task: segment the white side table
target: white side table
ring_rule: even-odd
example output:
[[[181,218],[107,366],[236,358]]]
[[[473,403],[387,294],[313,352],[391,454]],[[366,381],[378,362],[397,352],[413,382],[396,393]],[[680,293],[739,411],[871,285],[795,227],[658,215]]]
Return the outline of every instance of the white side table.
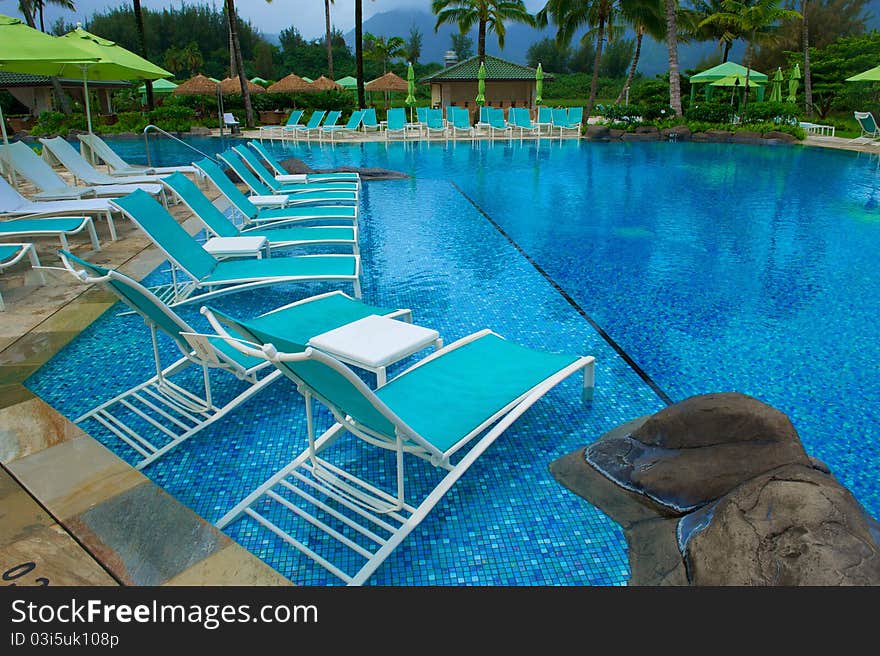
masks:
[[[264,253],[267,258],[271,256],[268,239],[264,236],[240,236],[236,237],[214,237],[209,239],[203,244],[203,248],[217,258],[242,257],[251,257],[262,258]]]
[[[286,207],[289,201],[289,197],[286,195],[277,194],[275,195],[253,195],[248,197],[248,200],[253,204],[259,208],[281,208]]]
[[[377,377],[377,386],[381,387],[386,381],[386,367],[432,345],[437,349],[441,348],[443,343],[437,331],[398,320],[376,315],[371,315],[367,317],[313,337],[308,341],[308,345],[325,352],[348,364],[374,372]]]

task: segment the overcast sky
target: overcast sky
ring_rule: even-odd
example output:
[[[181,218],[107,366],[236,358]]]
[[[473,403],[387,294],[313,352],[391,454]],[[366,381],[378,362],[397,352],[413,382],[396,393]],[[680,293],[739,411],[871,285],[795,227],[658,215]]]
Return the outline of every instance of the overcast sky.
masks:
[[[238,0],[235,4],[241,17],[249,20],[261,31],[276,34],[290,25],[296,26],[304,37],[310,39],[320,36],[324,31],[324,0],[273,0],[270,4],[262,0]],[[45,9],[49,25],[58,17],[63,17],[67,22],[85,21],[94,11],[130,3],[123,0],[74,0],[78,11],[72,12],[49,6]],[[430,12],[430,0],[363,0],[364,20],[375,14],[399,8],[420,8]],[[336,0],[330,8],[333,24],[345,33],[354,27],[354,0]],[[212,4],[222,7],[222,0],[141,0],[143,8],[159,9],[186,4]],[[0,0],[0,13],[17,16],[18,0]],[[530,12],[536,11],[545,4],[545,0],[524,0]]]

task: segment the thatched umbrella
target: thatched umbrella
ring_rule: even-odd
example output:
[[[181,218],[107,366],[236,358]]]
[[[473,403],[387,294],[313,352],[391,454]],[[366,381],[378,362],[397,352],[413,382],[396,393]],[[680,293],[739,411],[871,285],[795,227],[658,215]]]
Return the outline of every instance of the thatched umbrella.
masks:
[[[213,95],[217,93],[218,85],[204,75],[198,74],[185,82],[177,86],[171,93],[175,95]]]
[[[277,82],[268,87],[267,91],[270,93],[295,93],[310,90],[310,83],[293,73],[291,73]]]
[[[396,92],[401,92],[406,93],[408,90],[408,85],[406,80],[392,72],[386,72],[383,76],[371,81],[365,85],[365,91]]]
[[[382,76],[366,84],[364,88],[366,92],[384,92],[385,106],[388,108],[389,92],[401,92],[405,93],[409,91],[407,81],[400,77],[394,73],[389,71]]]
[[[241,86],[239,78],[226,78],[220,82],[220,90],[224,95],[239,94],[241,93]],[[248,80],[247,85],[248,90],[251,95],[256,94],[265,93],[266,89]]]
[[[309,85],[309,90],[314,91],[343,90],[343,87],[332,80],[323,75]]]

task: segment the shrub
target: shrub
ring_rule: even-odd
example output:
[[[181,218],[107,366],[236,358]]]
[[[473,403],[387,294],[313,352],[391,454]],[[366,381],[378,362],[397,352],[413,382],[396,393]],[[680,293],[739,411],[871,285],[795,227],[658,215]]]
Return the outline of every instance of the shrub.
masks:
[[[728,103],[714,102],[699,102],[688,108],[685,113],[685,117],[690,121],[700,121],[712,123],[731,123],[733,109]]]
[[[747,123],[767,122],[796,125],[798,122],[798,110],[797,106],[789,103],[777,102],[751,102],[746,107],[742,115],[742,122]]]
[[[195,120],[195,113],[191,108],[179,106],[166,105],[158,108],[149,113],[149,121],[166,131],[173,132],[182,132],[189,131]]]

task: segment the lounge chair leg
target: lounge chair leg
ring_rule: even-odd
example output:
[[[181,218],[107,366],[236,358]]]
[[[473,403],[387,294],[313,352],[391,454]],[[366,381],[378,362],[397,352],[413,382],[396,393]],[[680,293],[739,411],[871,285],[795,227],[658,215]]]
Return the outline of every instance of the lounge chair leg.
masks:
[[[362,298],[362,293],[360,281],[359,279],[355,279],[353,283],[354,293],[354,298],[358,299]]]
[[[42,285],[46,285],[46,281],[45,276],[42,270],[40,261],[39,260],[34,246],[31,246],[28,250],[28,256],[32,267],[37,274],[40,281]]]
[[[595,383],[595,360],[591,360],[584,368],[584,375],[582,395],[582,399],[585,401],[592,401],[594,395]]]
[[[106,217],[111,237],[111,240],[116,241],[118,237],[115,227],[115,223],[112,217],[111,213],[107,212]],[[97,236],[94,243],[98,244],[97,243]],[[96,246],[96,249],[99,250],[99,247]]]

